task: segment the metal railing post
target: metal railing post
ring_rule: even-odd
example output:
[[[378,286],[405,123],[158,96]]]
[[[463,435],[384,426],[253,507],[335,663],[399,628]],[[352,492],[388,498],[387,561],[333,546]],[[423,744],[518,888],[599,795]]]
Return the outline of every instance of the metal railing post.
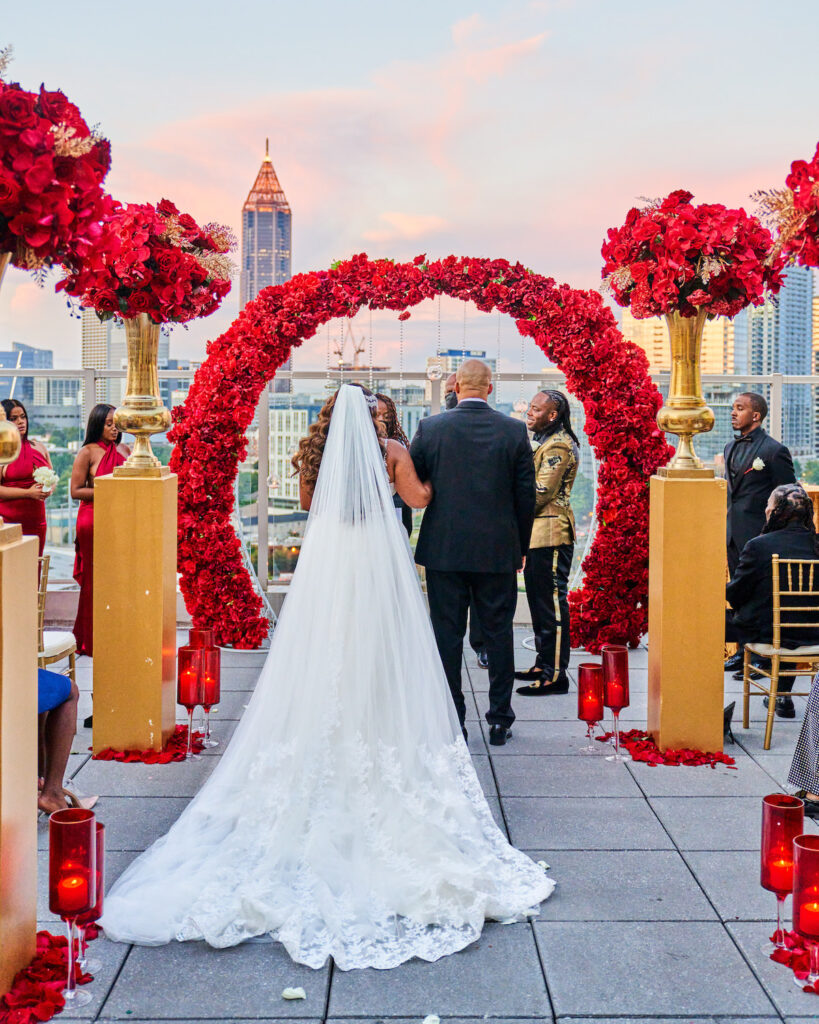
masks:
[[[83,378],[83,392],[82,405],[83,421],[82,428],[87,422],[92,408],[97,404],[96,399],[96,374],[94,368],[84,368],[82,376]]]
[[[431,381],[431,407],[430,412],[432,416],[440,412],[442,408],[442,394],[441,379],[436,379]]]
[[[769,432],[772,437],[781,443],[783,434],[783,374],[774,372],[771,376],[771,385],[769,409]]]
[[[269,494],[268,481],[270,474],[270,410],[269,405],[270,387],[268,383],[261,393],[258,409],[258,455],[257,524],[257,575],[261,589],[266,593],[268,586],[269,530]]]

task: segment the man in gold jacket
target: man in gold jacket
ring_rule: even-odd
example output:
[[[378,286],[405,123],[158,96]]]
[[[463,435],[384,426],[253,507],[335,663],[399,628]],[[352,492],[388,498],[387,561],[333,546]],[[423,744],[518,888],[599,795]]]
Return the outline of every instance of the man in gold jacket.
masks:
[[[570,424],[568,399],[560,392],[548,390],[537,393],[531,401],[527,414],[527,424],[533,435],[536,488],[535,520],[524,569],[526,592],[534,630],[537,655],[535,665],[529,670],[515,673],[517,679],[524,680],[529,684],[516,689],[519,694],[537,696],[567,693],[570,646],[568,584],[575,542],[575,524],[570,498],[579,463],[579,444]]]

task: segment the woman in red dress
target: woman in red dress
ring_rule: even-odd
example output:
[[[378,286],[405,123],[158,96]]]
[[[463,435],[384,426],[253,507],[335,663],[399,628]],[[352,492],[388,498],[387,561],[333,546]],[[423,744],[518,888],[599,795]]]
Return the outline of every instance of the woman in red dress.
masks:
[[[75,547],[76,553],[73,575],[80,587],[77,616],[73,630],[79,654],[93,655],[93,516],[94,482],[97,477],[111,474],[116,467],[123,464],[130,453],[128,446],[121,444],[121,436],[114,424],[115,407],[108,404],[97,404],[89,415],[84,443],[74,462],[71,479],[71,497],[81,502],[77,518]]]
[[[13,462],[0,468],[0,516],[7,523],[20,524],[24,535],[37,537],[39,542],[39,556],[43,554],[46,535],[46,522],[45,501],[48,495],[34,479],[34,471],[41,466],[51,468],[51,459],[42,443],[28,436],[28,419],[26,411],[21,402],[13,399],[3,399],[1,404],[5,411],[6,418],[18,428],[22,441],[21,451]]]

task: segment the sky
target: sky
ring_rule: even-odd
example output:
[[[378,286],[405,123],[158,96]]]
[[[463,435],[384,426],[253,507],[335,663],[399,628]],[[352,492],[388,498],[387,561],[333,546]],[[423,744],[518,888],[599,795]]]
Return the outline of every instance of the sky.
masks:
[[[112,142],[113,162],[106,188],[123,202],[171,199],[200,222],[219,221],[240,229],[240,211],[270,139],[270,155],[293,211],[293,272],[317,270],[356,252],[407,260],[417,254],[504,257],[580,288],[599,286],[602,238],[640,199],[687,187],[699,201],[749,207],[751,191],[781,184],[793,159],[811,157],[819,139],[819,84],[815,56],[819,11],[817,0],[618,0],[417,1],[411,4],[337,0],[144,1],[133,5],[83,1],[44,0],[7,6],[0,21],[0,47],[12,43],[16,55],[7,76],[29,88],[61,88]],[[24,273],[10,269],[0,291],[0,349],[16,341],[53,349],[58,367],[80,364],[80,328],[49,280],[42,290]],[[500,326],[503,371],[521,368],[521,343],[512,325],[447,300],[442,307],[442,347],[496,348]],[[238,313],[238,281],[218,313],[171,333],[172,357],[202,359],[207,341],[225,330]],[[405,325],[403,365],[420,367],[437,342],[437,308],[430,302]],[[398,366],[398,324],[387,313],[374,316],[373,346],[376,363]],[[326,361],[326,337],[321,335],[296,352],[296,367],[319,369]],[[531,343],[523,348],[525,370],[539,369],[544,360]],[[353,323],[357,336],[370,335],[366,312]]]

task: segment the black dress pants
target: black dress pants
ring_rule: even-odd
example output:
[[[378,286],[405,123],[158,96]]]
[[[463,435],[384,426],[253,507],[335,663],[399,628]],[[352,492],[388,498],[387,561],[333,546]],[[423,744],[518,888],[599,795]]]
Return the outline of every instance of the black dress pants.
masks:
[[[478,654],[483,650],[485,643],[483,634],[475,605],[474,596],[470,602],[469,611],[469,643],[474,652]]]
[[[515,572],[499,573],[448,572],[427,569],[426,576],[430,615],[439,653],[461,725],[465,722],[465,702],[462,690],[462,661],[468,609],[472,600],[481,626],[488,661],[489,691],[489,708],[485,719],[491,724],[511,725],[515,717],[511,707],[514,678],[514,657],[513,624],[517,601],[517,576]]]
[[[527,598],[531,614],[537,655],[536,664],[546,681],[563,681],[566,676],[571,651],[569,622],[568,583],[572,563],[574,546],[570,544],[552,547],[530,548],[527,554],[524,575]]]
[[[744,625],[735,622],[734,612],[726,609],[726,642],[731,643],[737,643],[741,651],[745,644],[762,642],[769,643],[771,638],[763,639],[758,633]],[[792,691],[795,680],[795,676],[782,676],[779,681],[778,690],[779,694],[788,694]],[[771,667],[768,659],[764,659],[767,668]]]

